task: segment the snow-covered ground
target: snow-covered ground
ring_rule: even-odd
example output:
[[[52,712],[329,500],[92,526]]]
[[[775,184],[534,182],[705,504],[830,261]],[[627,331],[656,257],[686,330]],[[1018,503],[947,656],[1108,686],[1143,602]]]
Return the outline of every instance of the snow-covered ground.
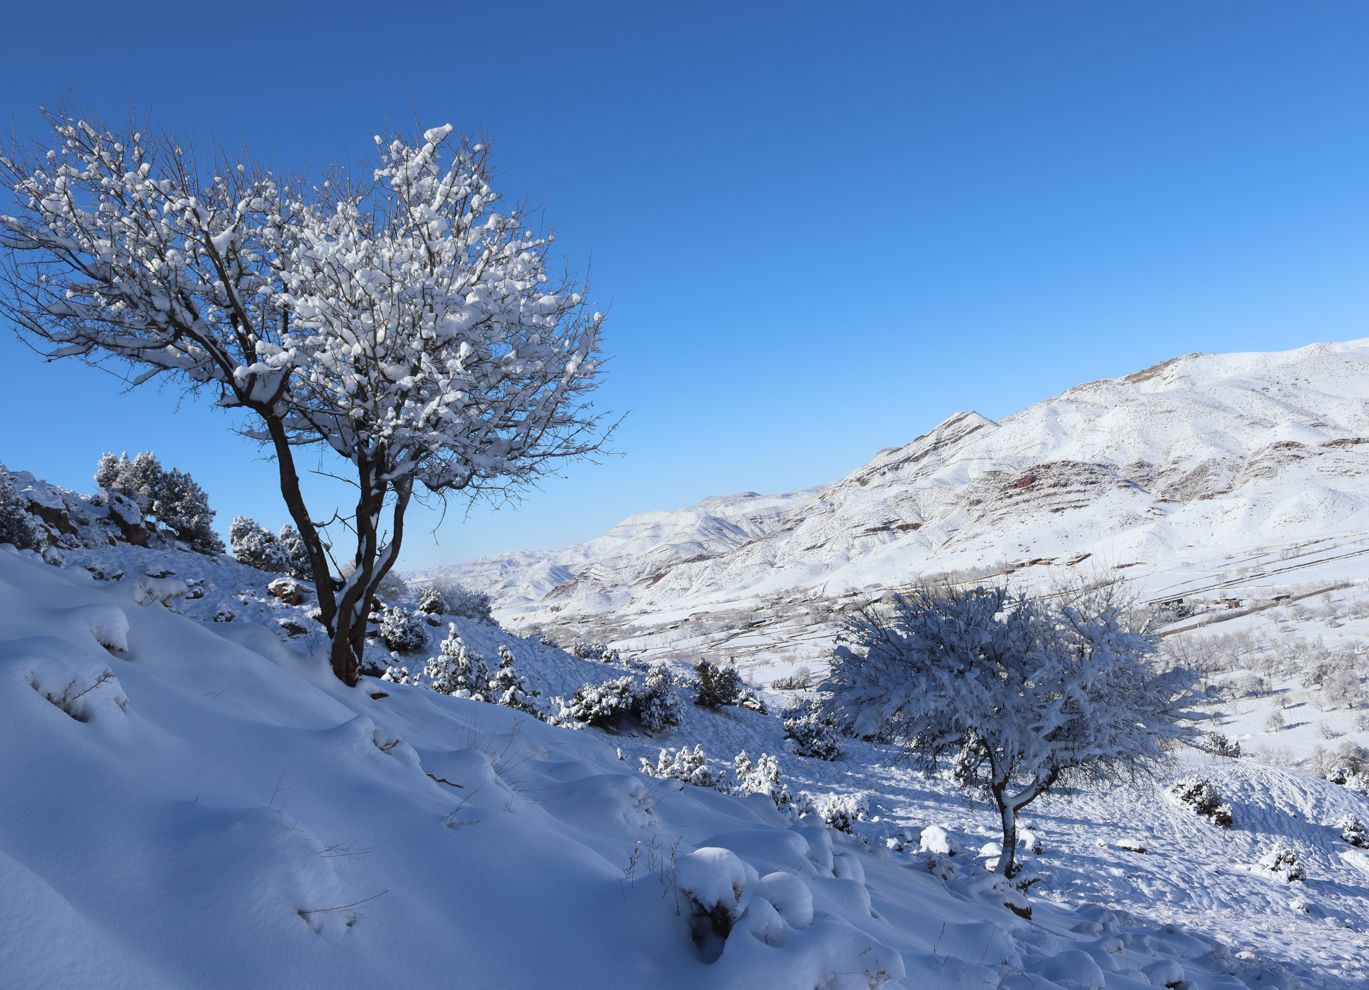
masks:
[[[120,544],[67,550],[64,567],[0,550],[0,781],[7,811],[0,818],[0,984],[25,987],[164,986],[817,987],[1357,987],[1369,981],[1369,857],[1339,839],[1340,817],[1369,818],[1369,797],[1291,771],[1193,756],[1194,767],[1231,803],[1235,828],[1219,829],[1164,796],[1165,780],[1131,789],[1065,792],[1029,809],[1025,820],[1039,843],[1029,920],[1012,912],[977,853],[995,834],[993,814],[944,781],[921,777],[886,748],[844,739],[844,758],[831,763],[786,752],[780,718],[735,707],[712,712],[683,701],[683,722],[658,737],[556,727],[507,708],[370,678],[349,690],[330,676],[303,606],[283,605],[265,593],[270,577],[226,559]],[[662,748],[698,745],[719,768],[741,750],[776,755],[790,791],[861,796],[870,810],[850,835],[781,813],[766,795],[737,796],[643,775],[636,766]],[[625,673],[472,620],[456,620],[464,641],[490,659],[503,644],[543,698]],[[1306,880],[1288,883],[1254,864],[1278,840],[1305,864]],[[726,938],[695,910],[698,901],[735,922]],[[420,664],[446,630],[434,628]]]

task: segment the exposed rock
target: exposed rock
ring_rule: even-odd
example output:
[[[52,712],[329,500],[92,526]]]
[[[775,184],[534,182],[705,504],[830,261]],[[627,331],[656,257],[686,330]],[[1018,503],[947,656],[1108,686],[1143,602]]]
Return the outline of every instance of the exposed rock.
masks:
[[[308,592],[300,583],[291,578],[283,577],[272,581],[267,585],[267,590],[270,595],[289,605],[301,605],[306,599]]]

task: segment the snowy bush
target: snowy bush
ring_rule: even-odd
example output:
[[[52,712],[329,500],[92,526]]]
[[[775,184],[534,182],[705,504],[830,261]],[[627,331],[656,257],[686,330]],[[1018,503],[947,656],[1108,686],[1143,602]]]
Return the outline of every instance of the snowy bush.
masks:
[[[211,527],[215,513],[209,506],[207,494],[185,471],[164,469],[152,451],[144,451],[130,460],[127,454],[106,453],[101,457],[94,480],[101,489],[126,496],[137,504],[144,517],[151,517],[194,550],[210,554],[221,554],[224,550],[222,542]]]
[[[1233,823],[1231,807],[1223,801],[1221,795],[1211,783],[1194,776],[1186,776],[1172,784],[1168,792],[1179,802],[1188,807],[1197,815],[1208,818],[1216,825],[1229,829]]]
[[[483,658],[469,649],[463,641],[455,624],[448,625],[448,635],[440,645],[438,655],[429,659],[423,670],[423,676],[433,690],[439,693],[481,701],[485,700],[490,678],[487,666]],[[426,623],[419,617],[419,626],[425,629],[426,640]]]
[[[771,683],[771,688],[778,691],[798,691],[805,690],[813,674],[808,667],[800,667],[791,674],[775,678]]]
[[[709,768],[701,746],[696,745],[692,751],[683,746],[677,750],[661,749],[655,764],[644,758],[640,760],[642,773],[657,778],[677,780],[695,786],[724,790],[726,786],[724,777]]]
[[[733,767],[734,785],[737,792],[743,794],[764,794],[772,799],[778,809],[790,808],[793,798],[782,781],[778,761],[774,756],[762,753],[754,763],[744,749],[735,757]]]
[[[410,653],[420,650],[428,644],[428,628],[423,615],[395,607],[385,606],[381,610],[379,625],[379,634],[389,650],[401,653]]]
[[[786,713],[783,724],[786,736],[791,742],[791,751],[801,756],[829,761],[835,761],[841,757],[836,719],[816,702],[808,701]]]
[[[0,464],[0,544],[12,544],[18,549],[36,549],[40,544],[39,532],[28,513],[27,509],[19,495],[7,470]]]
[[[1295,852],[1281,841],[1277,842],[1259,858],[1258,864],[1261,868],[1280,877],[1286,882],[1304,881],[1305,871]]]
[[[424,592],[425,596],[430,592],[441,600],[443,606],[440,614],[447,614],[489,623],[493,623],[491,596],[486,593],[472,590],[453,578],[440,576],[430,580]]]
[[[577,688],[571,699],[562,705],[561,718],[605,729],[619,729],[625,722],[635,719],[648,734],[657,734],[666,728],[681,723],[680,704],[674,694],[668,670],[663,664],[653,666],[643,681],[629,675],[596,684],[590,683]]]
[[[381,680],[393,683],[419,685],[423,683],[421,678],[413,674],[409,668],[400,664],[389,664],[381,676]]]
[[[864,794],[841,793],[832,793],[818,796],[813,801],[813,810],[829,828],[853,835],[855,823],[867,817],[869,809],[868,799]]]
[[[1325,778],[1330,782],[1369,794],[1369,749],[1352,742],[1345,742],[1326,758],[1327,767]]]
[[[448,613],[448,606],[444,597],[438,589],[429,585],[420,592],[417,607],[420,612],[431,615],[439,615]]]
[[[498,646],[499,664],[497,669],[488,681],[488,695],[496,704],[535,714],[538,710],[531,700],[536,693],[529,688],[526,679],[517,673],[514,667],[515,660],[511,651],[506,645]]]
[[[577,640],[572,643],[569,652],[578,658],[607,663],[616,664],[620,663],[620,654],[602,642],[584,642]]]
[[[278,531],[277,540],[283,560],[285,573],[298,579],[312,581],[314,577],[307,550],[298,531],[290,525],[285,525]]]
[[[277,536],[250,518],[238,515],[230,526],[230,547],[233,555],[240,563],[271,573],[285,573],[289,569],[287,555]]]
[[[1206,750],[1218,756],[1233,759],[1240,758],[1242,754],[1239,742],[1230,739],[1222,733],[1214,731],[1206,734],[1204,741]]]
[[[625,676],[605,682],[585,684],[576,689],[570,700],[564,704],[561,714],[563,718],[599,728],[614,728],[638,710],[638,685],[632,676]]]
[[[743,688],[743,682],[735,667],[731,665],[724,667],[716,665],[707,660],[702,660],[694,667],[697,683],[695,703],[700,706],[713,709],[737,704]]]
[[[852,735],[896,741],[929,772],[949,767],[960,783],[994,800],[1004,833],[999,871],[1008,878],[1016,872],[1016,814],[1059,783],[1126,778],[1156,766],[1173,743],[1193,739],[1192,708],[1198,701],[1191,672],[1156,664],[1157,638],[1130,627],[1129,613],[1112,590],[1078,591],[1050,601],[1011,596],[1004,587],[965,590],[925,588],[894,598],[879,612],[867,610],[849,619],[835,649],[830,677],[825,684],[829,708]]]
[[[1341,839],[1351,845],[1360,848],[1369,847],[1369,830],[1362,821],[1352,816],[1345,816],[1335,823],[1340,832]]]
[[[636,694],[637,716],[643,728],[648,734],[656,735],[668,728],[682,723],[682,707],[679,699],[673,690],[674,682],[669,666],[658,662],[649,667],[640,688]]]

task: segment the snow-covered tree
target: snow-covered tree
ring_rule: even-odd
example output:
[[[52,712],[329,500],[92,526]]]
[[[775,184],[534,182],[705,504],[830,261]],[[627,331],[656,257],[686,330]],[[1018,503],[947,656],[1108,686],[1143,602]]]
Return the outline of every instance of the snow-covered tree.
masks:
[[[302,538],[295,528],[287,524],[280,528],[277,539],[283,558],[286,573],[303,580],[312,580],[312,570],[307,549]]]
[[[493,702],[508,707],[528,712],[535,712],[536,708],[531,701],[533,693],[524,677],[516,673],[514,655],[506,645],[500,645],[498,649],[499,663],[497,669],[489,679],[488,687],[489,695]]]
[[[447,613],[448,607],[445,599],[437,588],[429,586],[421,590],[417,606],[420,612],[431,615],[439,615]]]
[[[383,606],[379,617],[379,635],[391,651],[402,653],[412,653],[426,646],[428,641],[428,627],[423,615],[399,607]]]
[[[220,554],[224,549],[222,542],[212,528],[215,512],[209,507],[207,495],[188,473],[163,467],[153,451],[143,451],[131,459],[126,453],[116,455],[110,452],[101,456],[94,480],[102,490],[123,495],[136,503],[143,516],[152,518],[193,549],[203,553]]]
[[[744,749],[734,758],[733,771],[736,792],[743,794],[761,793],[770,797],[778,808],[789,808],[793,799],[787,788],[782,781],[778,760],[774,756],[762,753],[754,763]]]
[[[553,284],[546,264],[552,238],[532,233],[519,210],[498,210],[484,145],[451,140],[451,127],[431,128],[415,140],[377,140],[378,163],[359,175],[335,168],[319,183],[280,180],[255,163],[196,153],[186,142],[135,129],[121,134],[67,114],[53,113],[53,147],[32,152],[17,144],[0,159],[0,177],[14,192],[14,212],[0,218],[0,310],[55,357],[72,356],[109,364],[137,385],[161,374],[243,413],[242,431],[267,446],[277,461],[282,495],[308,555],[334,674],[350,685],[357,681],[371,599],[399,556],[407,507],[422,493],[514,494],[564,458],[587,455],[602,444],[601,420],[586,401],[599,376],[598,345],[601,321],[569,278]],[[350,573],[338,583],[319,520],[335,514],[311,512],[301,491],[297,458],[314,445],[332,450],[357,492],[345,525],[354,537]]]
[[[793,752],[801,756],[835,762],[842,757],[836,718],[818,702],[809,699],[785,712],[783,727]]]
[[[19,496],[8,471],[0,464],[0,544],[11,544],[20,549],[35,549],[39,543],[38,532],[22,500]]]
[[[229,528],[230,547],[234,557],[243,564],[272,573],[284,573],[287,569],[287,557],[278,537],[249,517],[237,516]]]
[[[440,645],[438,655],[429,660],[422,672],[434,691],[446,694],[483,701],[489,680],[489,675],[486,662],[466,646],[455,624],[448,625],[448,635]]]
[[[835,651],[831,676],[824,686],[831,710],[853,734],[901,742],[926,769],[951,768],[960,782],[990,797],[1000,814],[1004,853],[997,868],[1007,877],[1014,875],[1018,812],[1058,783],[1132,776],[1152,767],[1175,741],[1192,738],[1193,676],[1181,668],[1162,670],[1156,662],[1156,638],[1131,628],[1119,604],[1078,595],[1059,603],[1015,597],[1001,588],[923,589],[893,599],[886,616],[868,610],[849,621]]]
[[[737,704],[744,686],[739,674],[733,665],[722,666],[716,665],[707,660],[701,660],[694,668],[698,683],[694,702],[700,706],[714,709]]]
[[[641,772],[648,776],[677,780],[694,786],[721,789],[725,788],[725,779],[709,767],[702,746],[696,745],[692,751],[682,745],[678,750],[661,749],[655,765],[645,758],[640,758]]]

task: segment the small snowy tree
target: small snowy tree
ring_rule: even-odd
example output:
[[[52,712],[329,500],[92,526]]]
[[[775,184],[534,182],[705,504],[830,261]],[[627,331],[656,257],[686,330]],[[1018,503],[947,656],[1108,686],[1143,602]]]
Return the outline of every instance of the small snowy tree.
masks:
[[[855,735],[899,741],[929,771],[949,767],[961,783],[990,797],[999,812],[1003,838],[998,870],[1009,878],[1016,872],[1017,814],[1057,783],[1131,776],[1151,768],[1174,742],[1192,738],[1193,675],[1182,669],[1161,670],[1155,665],[1156,638],[1129,628],[1119,604],[1078,595],[1060,604],[1012,596],[1001,588],[964,590],[926,588],[893,599],[887,618],[868,610],[850,620],[837,647],[828,682],[829,708]]]
[[[102,454],[94,480],[101,489],[132,499],[145,517],[150,517],[196,551],[211,554],[221,554],[225,548],[211,526],[216,512],[209,507],[207,495],[188,473],[177,469],[165,470],[152,451],[143,451],[130,460],[126,452],[117,456],[112,453]]]
[[[807,700],[786,712],[783,724],[784,731],[794,753],[801,756],[828,761],[835,761],[841,758],[837,720],[832,713],[826,710],[817,701]]]
[[[498,646],[499,666],[489,680],[489,694],[494,703],[531,713],[537,711],[531,700],[533,694],[525,678],[518,674],[515,669],[515,661],[511,650],[505,645]]]
[[[242,432],[269,447],[278,465],[281,493],[308,555],[334,674],[349,685],[357,683],[371,601],[399,556],[409,502],[422,493],[514,494],[565,458],[585,456],[602,446],[601,420],[585,399],[599,379],[598,343],[601,321],[570,278],[554,284],[547,271],[552,238],[531,233],[521,212],[497,210],[485,145],[452,140],[449,125],[428,130],[416,139],[376,140],[378,162],[354,175],[335,168],[324,182],[281,181],[256,163],[197,152],[185,141],[133,128],[123,134],[61,112],[50,114],[51,149],[14,143],[0,158],[0,179],[13,191],[13,212],[0,216],[0,311],[54,356],[109,363],[135,385],[161,375],[245,413]],[[350,573],[336,585],[320,514],[309,511],[300,485],[298,459],[309,446],[332,452],[356,490],[355,507],[343,521],[354,541]]]
[[[425,666],[423,674],[430,684],[432,689],[440,693],[484,701],[489,679],[487,665],[483,659],[468,648],[460,636],[456,626],[453,622],[448,628],[448,635],[440,645],[438,655],[430,659]]]
[[[313,576],[307,549],[297,530],[288,524],[281,527],[277,536],[277,542],[280,548],[286,573],[301,580],[312,580]]]
[[[284,573],[287,569],[287,556],[277,536],[248,517],[237,516],[230,527],[230,546],[233,556],[241,563],[272,573]]]
[[[389,650],[402,653],[412,653],[426,646],[428,641],[428,626],[422,615],[398,607],[384,606],[381,611],[379,626],[379,635]]]
[[[695,786],[717,789],[725,789],[725,779],[709,767],[702,746],[696,745],[692,751],[683,746],[677,750],[661,749],[655,766],[647,758],[640,758],[641,772],[648,776],[676,780]]]
[[[429,585],[421,591],[417,606],[420,612],[430,615],[439,615],[447,613],[448,607],[445,599],[439,590]]]
[[[744,749],[734,759],[733,772],[736,792],[743,794],[761,793],[769,796],[778,808],[783,809],[791,806],[793,798],[781,779],[781,774],[777,758],[763,752],[754,763]]]
[[[695,698],[696,705],[713,709],[737,704],[743,689],[743,682],[734,665],[722,666],[716,665],[707,660],[701,660],[694,668],[698,683]]]

